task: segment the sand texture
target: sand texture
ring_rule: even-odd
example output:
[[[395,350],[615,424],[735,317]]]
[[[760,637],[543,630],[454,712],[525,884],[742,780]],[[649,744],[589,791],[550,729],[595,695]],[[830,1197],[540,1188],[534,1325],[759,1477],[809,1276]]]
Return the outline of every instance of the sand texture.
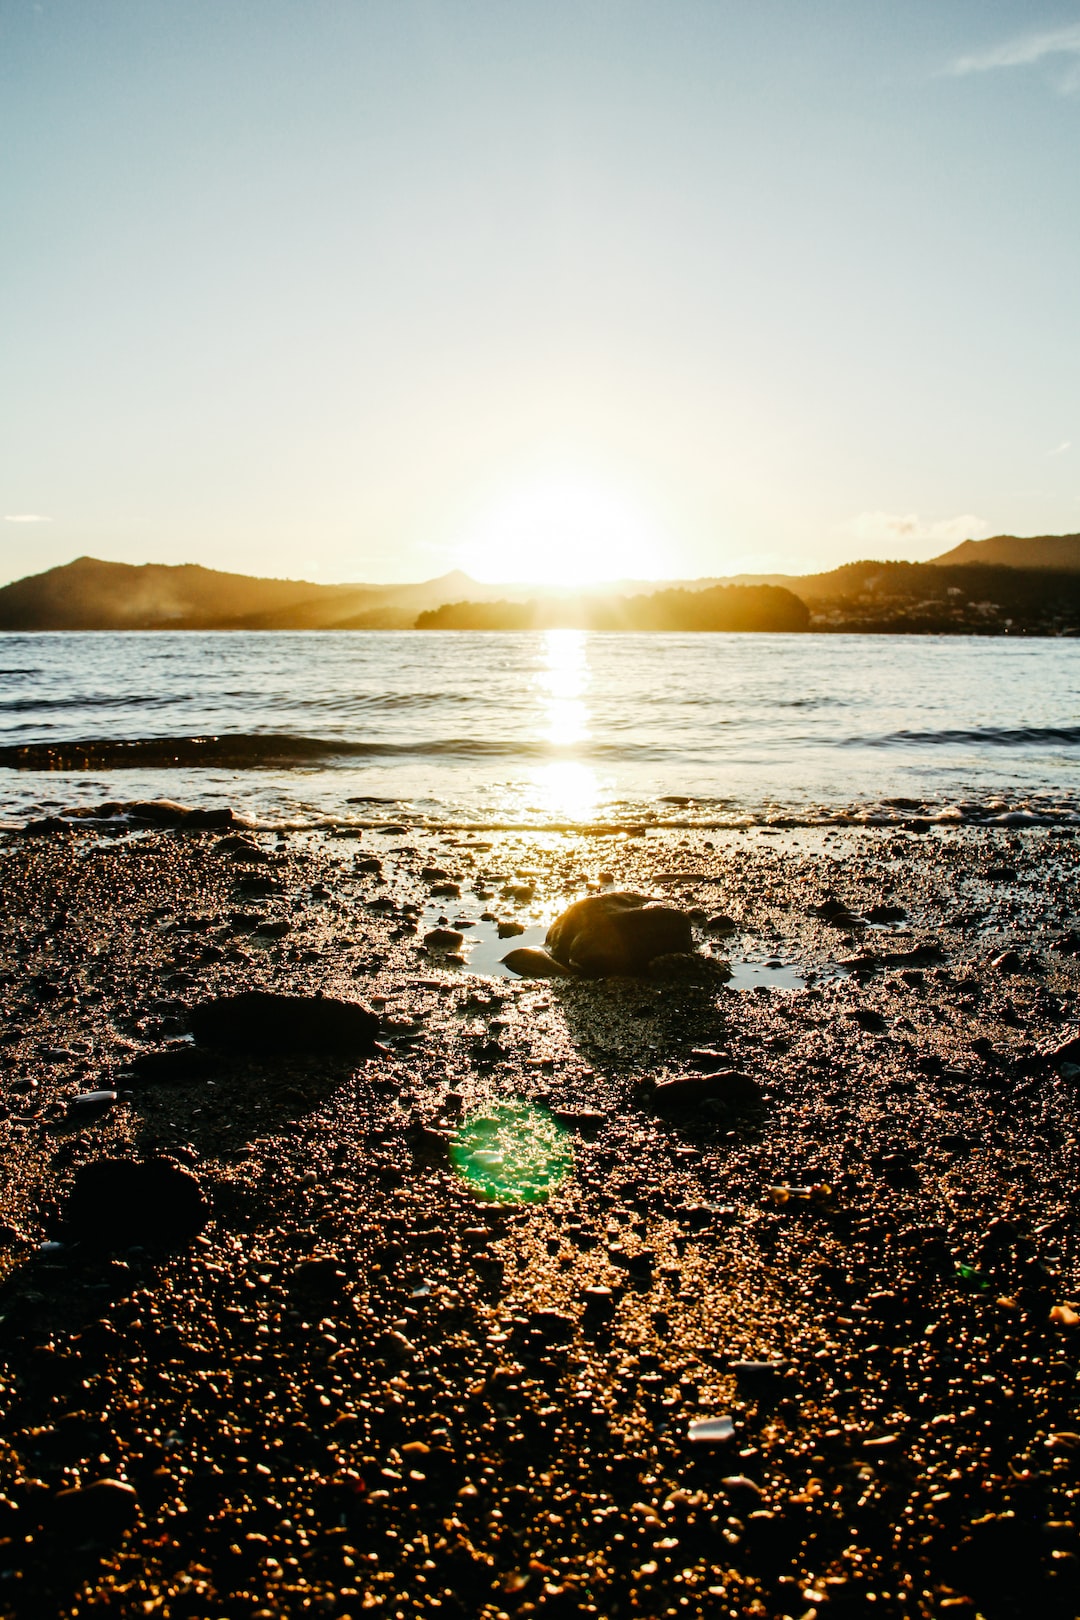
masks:
[[[190,1617],[808,1616],[1074,1617],[1080,1610],[1080,1275],[1077,1270],[1079,842],[1067,829],[835,830],[590,836],[369,829],[360,838],[197,829],[111,836],[91,827],[7,837],[0,847],[2,1028],[0,1614]],[[592,886],[634,889],[696,913],[698,955],[665,959],[643,978],[520,980],[473,972],[503,922],[505,953]],[[191,1008],[251,989],[363,1002],[381,1017],[374,1050],[191,1044]],[[518,1139],[530,1155],[515,1203],[486,1197],[511,1173]],[[465,939],[459,953],[423,946],[435,927]],[[93,1164],[129,1160],[115,1189]]]

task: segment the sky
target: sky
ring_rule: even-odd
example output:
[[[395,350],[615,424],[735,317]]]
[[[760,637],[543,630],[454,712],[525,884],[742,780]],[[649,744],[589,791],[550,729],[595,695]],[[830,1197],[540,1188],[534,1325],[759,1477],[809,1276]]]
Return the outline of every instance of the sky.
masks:
[[[327,581],[424,579],[464,566],[480,578],[542,581],[808,571],[864,556],[931,558],[966,537],[1080,531],[1080,0],[383,0],[0,0],[0,579],[13,579],[87,554]]]

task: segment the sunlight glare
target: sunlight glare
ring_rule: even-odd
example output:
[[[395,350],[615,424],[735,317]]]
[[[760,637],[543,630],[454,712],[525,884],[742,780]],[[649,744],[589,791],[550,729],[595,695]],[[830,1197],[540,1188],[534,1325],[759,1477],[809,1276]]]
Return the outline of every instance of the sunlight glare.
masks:
[[[544,740],[559,750],[571,750],[590,736],[588,707],[585,698],[590,679],[586,632],[570,629],[556,629],[545,632],[542,639],[542,663],[535,678],[540,708],[540,733]],[[562,758],[540,767],[533,778],[546,812],[553,819],[581,820],[593,813],[599,795],[595,773],[585,762],[572,758]]]
[[[519,486],[481,514],[458,553],[459,565],[479,580],[574,587],[629,577],[655,578],[662,565],[663,548],[644,511],[628,496],[597,480],[577,475],[559,475]]]

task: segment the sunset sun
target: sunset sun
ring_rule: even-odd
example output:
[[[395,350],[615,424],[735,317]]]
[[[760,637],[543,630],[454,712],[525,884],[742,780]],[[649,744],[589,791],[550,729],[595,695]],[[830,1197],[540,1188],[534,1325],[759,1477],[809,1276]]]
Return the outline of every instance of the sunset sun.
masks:
[[[558,586],[583,586],[626,577],[655,577],[663,573],[664,544],[646,512],[629,494],[598,479],[574,474],[556,474],[526,482],[507,490],[478,513],[457,553],[462,567],[479,579]]]

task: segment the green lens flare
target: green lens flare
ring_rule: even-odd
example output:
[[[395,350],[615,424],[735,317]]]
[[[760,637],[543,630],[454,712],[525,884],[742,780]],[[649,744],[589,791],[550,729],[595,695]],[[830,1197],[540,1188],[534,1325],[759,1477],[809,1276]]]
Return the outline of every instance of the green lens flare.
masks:
[[[464,1121],[450,1150],[454,1168],[474,1193],[484,1198],[507,1203],[536,1203],[545,1200],[573,1169],[573,1156],[569,1135],[548,1112],[527,1103],[519,1101],[496,1105]]]

